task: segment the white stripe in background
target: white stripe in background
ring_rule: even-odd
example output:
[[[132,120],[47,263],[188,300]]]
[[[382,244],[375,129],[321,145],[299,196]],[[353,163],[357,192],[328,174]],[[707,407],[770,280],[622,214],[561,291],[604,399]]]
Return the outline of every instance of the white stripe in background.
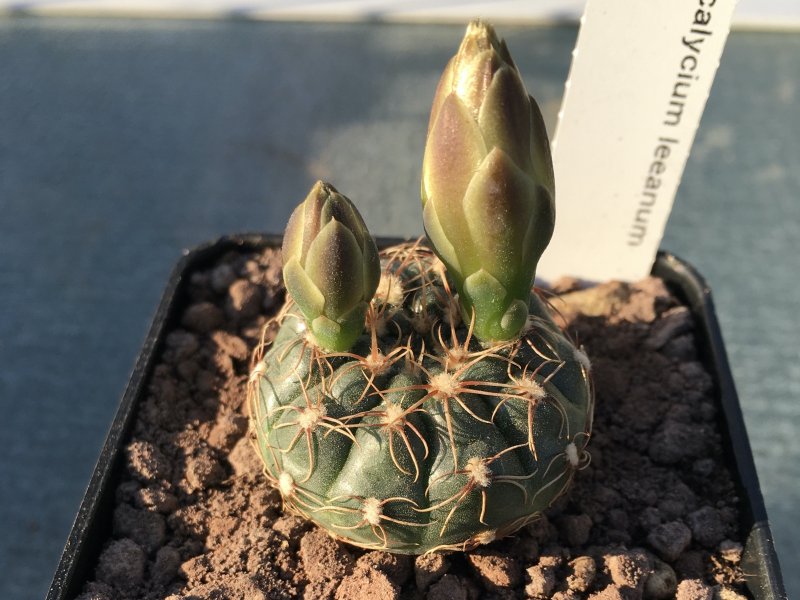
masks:
[[[0,14],[64,15],[105,16],[215,18],[235,17],[262,20],[332,20],[357,21],[371,19],[386,21],[430,21],[466,24],[471,18],[480,17],[495,23],[537,23],[576,22],[584,9],[584,0],[339,0],[154,0],[0,0]],[[796,0],[741,0],[736,14],[735,25],[750,28],[793,29],[800,27],[800,3]],[[648,2],[632,0],[631,4]]]

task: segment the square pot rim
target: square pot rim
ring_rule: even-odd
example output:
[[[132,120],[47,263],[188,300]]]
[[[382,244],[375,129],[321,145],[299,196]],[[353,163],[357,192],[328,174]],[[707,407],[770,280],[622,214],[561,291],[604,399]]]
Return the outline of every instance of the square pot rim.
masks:
[[[281,248],[282,236],[278,234],[243,233],[223,236],[185,250],[170,275],[108,432],[64,548],[47,595],[46,600],[69,600],[79,594],[81,586],[87,581],[106,536],[98,539],[97,530],[110,524],[115,484],[114,474],[121,469],[122,449],[130,433],[138,402],[146,391],[146,385],[159,353],[165,331],[174,323],[183,299],[181,294],[192,271],[204,267],[229,251],[255,251],[269,247]],[[723,449],[741,500],[743,533],[748,530],[742,561],[747,587],[756,600],[783,600],[787,598],[741,409],[715,309],[711,289],[700,273],[688,262],[665,250],[659,250],[651,274],[660,278],[681,297],[694,317],[697,328],[697,343],[702,351],[704,365],[711,373],[715,387],[715,399],[722,409],[720,420]],[[409,240],[403,238],[375,237],[380,248]]]

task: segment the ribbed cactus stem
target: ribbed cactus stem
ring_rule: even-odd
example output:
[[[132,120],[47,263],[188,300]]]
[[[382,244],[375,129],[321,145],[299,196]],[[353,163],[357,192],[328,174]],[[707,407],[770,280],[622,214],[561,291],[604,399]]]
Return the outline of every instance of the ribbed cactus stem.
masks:
[[[249,386],[251,415],[267,475],[282,494],[286,507],[326,528],[333,536],[366,548],[416,554],[438,550],[464,550],[510,534],[538,516],[566,489],[577,470],[587,462],[585,448],[591,428],[592,394],[589,371],[575,349],[554,324],[546,306],[534,297],[530,306],[534,319],[519,339],[485,348],[472,337],[469,323],[447,318],[454,293],[442,276],[441,264],[431,251],[416,243],[387,249],[381,254],[384,283],[371,302],[366,329],[347,353],[322,351],[303,335],[303,319],[295,306],[288,305],[274,321],[280,326],[270,348],[257,355]],[[416,326],[421,320],[436,324],[422,331]]]

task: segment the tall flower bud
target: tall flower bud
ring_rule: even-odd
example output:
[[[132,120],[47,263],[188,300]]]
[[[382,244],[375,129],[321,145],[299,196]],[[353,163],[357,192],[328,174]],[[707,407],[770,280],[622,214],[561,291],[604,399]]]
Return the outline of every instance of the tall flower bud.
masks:
[[[458,52],[449,62],[440,80],[433,102],[424,157],[421,192],[425,230],[435,249],[455,281],[465,319],[475,318],[475,334],[484,341],[512,339],[517,336],[526,322],[530,292],[538,261],[552,235],[554,224],[554,179],[548,139],[541,113],[534,99],[529,96],[504,41],[498,39],[492,26],[474,20],[469,26]]]
[[[292,213],[285,231],[282,251],[284,264],[283,275],[287,290],[301,311],[316,342],[326,350],[341,351],[349,349],[364,330],[366,310],[380,280],[380,265],[377,248],[361,216],[351,201],[329,184],[317,181],[307,197]]]

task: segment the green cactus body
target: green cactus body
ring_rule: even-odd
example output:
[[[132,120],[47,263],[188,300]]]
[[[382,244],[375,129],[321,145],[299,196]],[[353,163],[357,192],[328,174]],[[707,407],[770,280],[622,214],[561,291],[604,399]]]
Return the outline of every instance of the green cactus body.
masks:
[[[365,331],[348,352],[328,352],[309,341],[304,320],[290,299],[275,322],[278,328],[272,343],[257,354],[249,385],[249,400],[259,448],[268,478],[280,489],[287,507],[317,523],[335,536],[362,547],[414,554],[446,549],[468,549],[509,534],[535,518],[564,491],[587,457],[584,450],[590,434],[593,397],[587,358],[572,345],[551,319],[548,307],[535,293],[530,296],[528,325],[519,339],[484,346],[471,335],[470,323],[461,322],[459,306],[440,260],[418,243],[398,246],[383,251],[381,282],[368,310]]]

